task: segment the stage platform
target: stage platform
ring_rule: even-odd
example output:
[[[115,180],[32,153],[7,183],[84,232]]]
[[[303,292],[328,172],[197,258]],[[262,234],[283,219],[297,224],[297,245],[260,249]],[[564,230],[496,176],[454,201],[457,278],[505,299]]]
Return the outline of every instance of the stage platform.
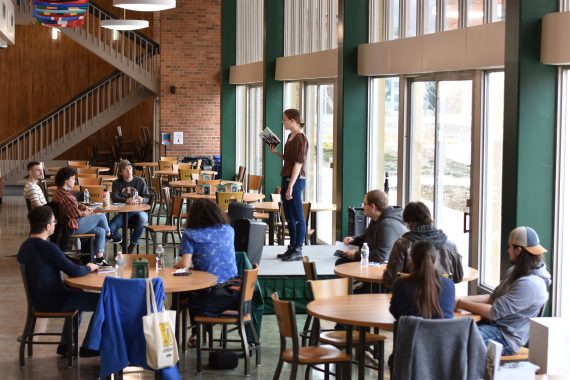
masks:
[[[280,299],[295,301],[296,313],[306,313],[306,305],[311,299],[311,294],[305,276],[303,266],[301,261],[285,262],[276,257],[277,254],[285,252],[286,246],[265,246],[263,250],[259,268],[259,280],[265,303],[264,314],[274,314],[271,298],[271,294],[275,291],[279,294]],[[319,279],[334,278],[334,264],[337,258],[334,256],[335,248],[331,245],[313,245],[303,247],[303,255],[310,257],[311,261],[315,261]]]

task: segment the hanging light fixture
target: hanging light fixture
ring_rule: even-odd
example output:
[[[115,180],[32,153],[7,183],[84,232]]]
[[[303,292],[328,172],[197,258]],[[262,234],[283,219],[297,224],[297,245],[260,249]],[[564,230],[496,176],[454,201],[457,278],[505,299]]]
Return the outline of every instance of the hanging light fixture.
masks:
[[[176,0],[113,0],[113,4],[114,6],[130,10],[141,11],[160,11],[175,8],[176,6]]]
[[[123,19],[112,19],[102,20],[100,23],[101,27],[102,27],[116,31],[122,30],[122,31],[143,29],[149,27],[149,21],[145,20],[126,19],[126,10],[123,10]]]

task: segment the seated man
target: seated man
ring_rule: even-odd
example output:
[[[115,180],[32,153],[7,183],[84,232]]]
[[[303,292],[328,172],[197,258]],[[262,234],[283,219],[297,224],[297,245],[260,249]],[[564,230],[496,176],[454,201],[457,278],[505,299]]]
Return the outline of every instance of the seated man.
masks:
[[[113,182],[111,196],[112,201],[118,203],[135,204],[148,203],[149,197],[147,185],[144,179],[133,175],[133,169],[131,163],[127,160],[121,160],[118,165],[119,175],[118,179]],[[129,212],[127,215],[129,226],[135,227],[131,238],[131,242],[128,248],[128,253],[133,253],[139,243],[140,238],[148,221],[148,213],[141,211],[137,212]],[[121,240],[122,236],[119,230],[122,226],[122,215],[118,214],[111,221],[109,225],[114,240]],[[137,198],[134,198],[135,190],[138,194]]]
[[[111,239],[110,229],[105,215],[100,213],[96,214],[93,210],[78,202],[74,194],[71,192],[75,184],[75,169],[68,167],[63,167],[55,174],[55,182],[57,188],[53,195],[53,201],[62,205],[65,213],[68,219],[68,227],[76,234],[81,234],[92,233],[96,235],[94,247],[96,256],[95,261],[96,265],[108,265],[104,258],[105,240],[106,236]],[[113,241],[118,244],[121,240]]]
[[[53,234],[56,222],[51,208],[47,206],[40,206],[31,210],[28,216],[31,227],[30,237],[21,245],[17,257],[18,263],[26,265],[26,273],[28,278],[31,298],[31,302],[39,311],[52,312],[69,310],[90,311],[95,311],[99,298],[98,294],[71,290],[64,285],[61,276],[62,271],[70,277],[81,277],[97,270],[98,266],[92,263],[82,266],[75,264],[64,255],[58,246],[48,241],[49,236]],[[68,350],[63,335],[56,353],[63,355],[67,354]],[[98,354],[85,348],[85,340],[80,352],[82,357]],[[89,337],[90,323],[86,337]]]
[[[509,261],[514,265],[506,271],[503,279],[492,294],[468,296],[457,299],[455,307],[481,315],[485,319],[479,323],[480,332],[485,344],[491,339],[503,345],[502,355],[511,355],[517,352],[529,340],[529,319],[538,316],[548,299],[548,288],[551,283],[551,277],[542,259],[542,254],[548,251],[540,245],[538,234],[531,227],[518,227],[510,233],[508,241],[508,249]]]
[[[365,195],[363,201],[363,211],[365,216],[370,218],[371,221],[364,234],[359,236],[347,237],[343,239],[344,244],[351,244],[361,247],[365,242],[369,245],[370,255],[369,260],[372,262],[382,262],[386,261],[395,241],[399,239],[407,230],[402,218],[402,209],[399,207],[388,206],[388,195],[384,191],[378,190],[372,190]],[[354,250],[350,250],[345,253],[344,257],[337,260],[335,265],[343,264],[349,262],[360,260],[360,251]]]
[[[462,282],[463,277],[463,271],[461,255],[458,252],[456,245],[448,239],[445,233],[439,229],[436,229],[432,224],[431,214],[427,206],[421,202],[411,202],[405,208],[403,212],[403,219],[409,230],[399,239],[395,242],[389,257],[387,267],[383,275],[383,284],[391,288],[399,273],[410,273],[410,248],[413,243],[417,241],[424,240],[430,241],[437,249],[437,254],[436,267],[440,274],[449,274],[451,279],[456,283]]]
[[[27,166],[28,176],[28,180],[24,186],[23,195],[29,202],[32,208],[45,205],[47,202],[43,192],[37,182],[43,178],[43,172],[41,166],[39,162],[31,161]]]

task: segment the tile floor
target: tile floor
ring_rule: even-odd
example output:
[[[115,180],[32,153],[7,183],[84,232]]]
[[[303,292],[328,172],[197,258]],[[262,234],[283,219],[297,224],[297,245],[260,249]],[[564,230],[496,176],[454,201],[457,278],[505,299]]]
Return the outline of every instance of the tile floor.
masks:
[[[23,328],[26,304],[15,256],[21,243],[27,236],[29,230],[26,216],[27,212],[23,197],[5,195],[0,210],[0,239],[2,247],[0,249],[0,286],[3,290],[0,294],[0,302],[3,306],[0,310],[0,341],[4,349],[0,350],[0,379],[96,379],[98,375],[98,358],[83,358],[75,362],[73,368],[68,368],[66,360],[56,355],[56,346],[34,346],[34,356],[26,361],[26,367],[20,369],[18,359],[18,344],[16,340]],[[251,378],[262,379],[272,379],[276,365],[279,351],[279,337],[275,317],[271,315],[264,315],[261,338],[263,347],[262,352],[262,367],[256,368],[253,359]],[[209,379],[243,378],[243,359],[236,369],[221,371],[211,370],[206,367],[201,375],[195,373],[195,351],[189,350],[185,355],[181,354],[180,371],[184,379],[196,378]],[[154,379],[153,373],[130,367],[123,378],[128,379]],[[37,329],[61,331],[61,324],[56,322],[38,323]],[[391,334],[387,333],[389,338],[386,342],[386,359],[392,348]],[[367,370],[366,378],[377,379],[377,371]],[[281,379],[289,378],[289,366],[285,364]],[[80,335],[81,340],[86,327],[88,314],[82,324]],[[312,379],[324,378],[320,372],[312,371]],[[299,330],[301,328],[306,316],[298,315]],[[296,378],[304,378],[304,367]],[[12,189],[12,194],[21,194],[17,189]],[[353,365],[353,379],[355,374],[356,367]],[[167,255],[171,261],[173,255]]]

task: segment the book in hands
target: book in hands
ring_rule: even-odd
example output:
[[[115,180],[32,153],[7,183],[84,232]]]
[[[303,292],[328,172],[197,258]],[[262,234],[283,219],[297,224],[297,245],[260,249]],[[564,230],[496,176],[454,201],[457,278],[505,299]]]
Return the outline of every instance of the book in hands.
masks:
[[[350,244],[347,245],[340,241],[336,241],[335,244],[336,252],[335,250],[334,256],[339,257],[344,257],[344,255],[347,251],[354,250],[358,251],[359,247],[354,245],[350,245]]]
[[[267,127],[258,135],[262,138],[265,143],[271,146],[275,146],[280,145],[281,141],[273,131],[268,127]]]

